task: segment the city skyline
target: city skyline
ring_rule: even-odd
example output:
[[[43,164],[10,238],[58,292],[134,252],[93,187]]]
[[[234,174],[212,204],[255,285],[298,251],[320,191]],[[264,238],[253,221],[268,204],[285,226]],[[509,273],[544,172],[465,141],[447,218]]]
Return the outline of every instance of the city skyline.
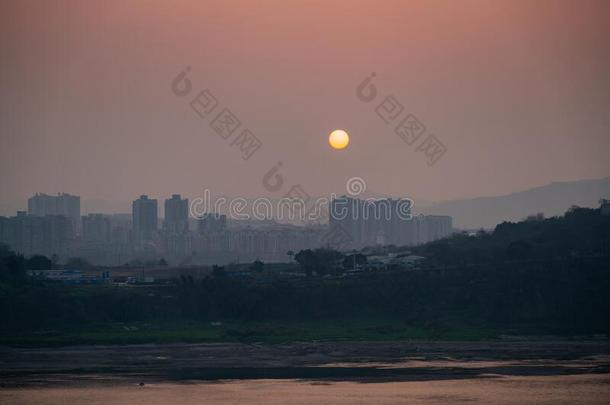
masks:
[[[223,207],[208,203],[204,213],[193,209],[195,202],[174,193],[163,199],[163,204],[144,194],[132,200],[132,213],[81,213],[80,197],[63,192],[52,195],[37,192],[28,200],[27,211],[18,211],[14,216],[0,217],[0,241],[24,254],[43,254],[66,258],[70,256],[86,257],[95,262],[118,264],[114,260],[132,260],[149,257],[166,258],[172,263],[196,260],[197,252],[221,263],[241,252],[241,257],[260,258],[283,261],[285,252],[319,247],[328,245],[340,250],[384,245],[415,246],[444,238],[456,232],[473,231],[484,227],[462,227],[463,213],[456,218],[443,212],[439,204],[424,213],[413,211],[412,200],[373,198],[362,195],[366,190],[366,183],[361,178],[352,178],[346,185],[348,195],[332,196],[328,201],[326,216],[322,215],[318,203],[295,196],[278,200],[278,206],[289,210],[267,211],[260,217],[261,200],[271,207],[271,200],[259,199],[249,202],[243,198],[239,209],[235,211],[231,202]],[[578,184],[577,193],[599,196],[592,205],[597,207],[609,192],[610,180],[598,185]],[[545,218],[545,210],[528,211],[518,219]],[[553,191],[569,201],[573,197],[562,189]],[[507,204],[495,201],[494,205],[502,207]],[[501,222],[511,222],[505,215]],[[312,221],[310,212],[316,212]],[[489,230],[501,223],[497,221]]]
[[[485,212],[481,212],[481,207],[465,214],[465,222],[458,221],[458,226],[467,228],[492,227],[504,220],[520,220],[531,214],[542,212],[549,216],[560,215],[572,205],[592,208],[597,206],[599,199],[606,198],[610,195],[610,177],[594,179],[572,182],[553,182],[544,186],[495,196],[479,196],[471,199],[440,201],[427,201],[406,196],[412,199],[414,212],[433,213],[434,210],[454,216],[461,217],[452,207],[460,207],[466,205],[479,205],[485,202],[496,211],[493,215],[487,217]],[[101,199],[92,199],[84,195],[81,202],[82,214],[123,214],[130,213],[132,209],[131,205],[134,198],[142,193],[137,193],[128,200],[119,202],[114,202]],[[10,216],[21,210],[27,209],[27,198],[20,204],[9,207],[0,207],[0,216]],[[405,196],[394,196],[380,194],[365,188],[360,197],[377,199],[394,198],[405,198]],[[228,200],[244,198],[251,203],[260,197],[229,196],[207,190],[213,195],[213,199],[224,198]],[[309,195],[302,198],[320,199],[329,198],[333,195],[340,196],[346,194],[347,183],[343,190],[326,196]],[[205,196],[206,188],[191,196],[180,193],[180,195],[192,202]],[[166,195],[156,195],[149,193],[144,193],[152,198],[164,199],[176,193],[172,191]],[[160,204],[158,212],[159,218],[164,218],[164,205]],[[267,199],[277,203],[283,196]],[[59,190],[46,194],[51,195],[63,193],[70,195]],[[499,204],[504,207],[495,207]]]
[[[46,255],[63,261],[76,256],[100,265],[120,265],[139,260],[162,260],[166,263],[198,263],[213,260],[219,263],[228,263],[236,257],[284,262],[287,252],[326,247],[343,250],[369,246],[396,245],[413,246],[447,237],[454,231],[451,216],[411,215],[411,201],[388,199],[375,200],[341,197],[333,197],[328,204],[328,219],[313,221],[303,221],[303,217],[292,217],[296,208],[302,215],[307,203],[302,200],[286,199],[288,212],[280,211],[269,217],[238,217],[231,209],[226,213],[211,211],[195,215],[187,200],[175,193],[164,200],[164,204],[158,204],[157,199],[142,195],[132,201],[132,215],[93,213],[80,216],[80,197],[60,192],[54,196],[37,193],[28,200],[28,211],[18,211],[15,216],[0,217],[0,241],[22,255]],[[297,223],[282,222],[284,213]],[[165,206],[163,222],[159,219],[160,206]],[[257,212],[256,204],[250,210]],[[299,203],[296,207],[291,201]]]

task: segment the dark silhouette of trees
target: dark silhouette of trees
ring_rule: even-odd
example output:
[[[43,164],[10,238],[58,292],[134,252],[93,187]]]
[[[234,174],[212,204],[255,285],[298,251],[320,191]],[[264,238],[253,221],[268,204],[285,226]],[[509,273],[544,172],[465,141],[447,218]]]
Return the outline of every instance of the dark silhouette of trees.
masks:
[[[522,260],[530,258],[532,253],[532,249],[531,244],[527,242],[522,240],[518,240],[510,243],[507,249],[507,255],[509,259],[516,260]]]
[[[263,262],[259,260],[255,260],[250,266],[249,269],[257,273],[262,273],[264,270],[265,266],[264,262]]]
[[[44,255],[32,255],[26,262],[27,270],[47,270],[52,269],[53,265],[52,261]]]
[[[343,254],[335,250],[323,248],[312,250],[310,249],[302,250],[295,255],[295,259],[299,264],[308,276],[312,275],[314,271],[320,276],[333,273],[337,269],[338,269],[343,259]]]
[[[25,283],[27,279],[26,272],[26,260],[22,255],[18,255],[11,251],[6,246],[2,245],[0,248],[0,281],[15,286],[20,285]]]
[[[68,268],[81,270],[85,270],[93,268],[92,264],[90,262],[83,258],[78,257],[74,257],[67,260],[65,267]]]
[[[313,271],[317,268],[318,264],[317,257],[311,249],[305,249],[307,250],[302,250],[297,253],[294,257],[295,259],[304,270],[308,277],[312,275]]]
[[[537,215],[518,223],[506,222],[497,225],[492,232],[479,232],[474,235],[463,234],[455,234],[450,237],[413,248],[414,254],[425,256],[431,265],[446,266],[502,262],[506,260],[539,260],[607,255],[610,248],[610,216],[602,216],[599,209],[580,208],[574,206],[569,209],[563,217],[554,217],[545,219],[542,215]]]
[[[223,278],[226,276],[226,272],[223,266],[214,265],[212,269],[212,276],[215,278]]]
[[[367,258],[364,254],[358,253],[353,253],[353,254],[345,256],[342,264],[344,269],[349,269],[354,267],[361,266],[365,265],[367,262]]]

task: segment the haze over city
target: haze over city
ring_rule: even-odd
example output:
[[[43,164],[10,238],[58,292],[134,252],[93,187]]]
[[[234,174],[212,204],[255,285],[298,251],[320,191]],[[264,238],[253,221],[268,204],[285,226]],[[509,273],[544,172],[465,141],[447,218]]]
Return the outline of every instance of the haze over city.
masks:
[[[1,0],[0,5],[0,403],[5,404],[304,404],[577,404],[609,404],[610,395],[610,1],[602,0],[151,0]]]
[[[608,23],[609,5],[604,1],[514,3],[478,1],[457,2],[383,2],[372,7],[366,2],[206,2],[106,2],[98,4],[65,1],[45,2],[2,3],[0,131],[0,174],[2,215],[14,213],[33,192],[55,193],[61,191],[116,203],[128,203],[143,192],[161,198],[176,192],[195,198],[204,186],[222,195],[254,197],[271,195],[261,186],[261,178],[277,161],[283,161],[283,174],[315,196],[341,191],[347,178],[359,176],[367,180],[368,189],[377,193],[432,201],[506,194],[556,182],[606,177],[610,172],[609,158],[610,52]],[[169,88],[172,80],[187,66],[191,66],[190,78],[197,90],[207,88],[264,143],[258,154],[245,162]],[[428,167],[423,156],[414,152],[375,114],[374,107],[355,98],[355,87],[373,71],[380,96],[392,95],[449,149],[436,165]],[[326,135],[335,128],[346,128],[351,136],[350,146],[339,154],[327,148]]]

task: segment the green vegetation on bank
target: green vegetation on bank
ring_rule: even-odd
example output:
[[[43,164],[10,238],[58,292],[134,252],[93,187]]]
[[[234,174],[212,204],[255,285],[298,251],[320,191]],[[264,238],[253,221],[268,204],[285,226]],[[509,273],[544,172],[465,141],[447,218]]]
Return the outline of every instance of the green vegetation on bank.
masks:
[[[247,322],[167,322],[154,324],[141,322],[91,325],[69,328],[61,330],[44,330],[22,335],[8,335],[0,337],[0,345],[23,347],[39,347],[98,344],[103,345],[153,343],[179,343],[246,342],[281,343],[303,341],[389,341],[412,340],[484,340],[495,339],[509,331],[488,330],[480,328],[468,327],[457,328],[425,326],[413,326],[403,321],[388,319],[336,319],[304,322],[290,321]]]

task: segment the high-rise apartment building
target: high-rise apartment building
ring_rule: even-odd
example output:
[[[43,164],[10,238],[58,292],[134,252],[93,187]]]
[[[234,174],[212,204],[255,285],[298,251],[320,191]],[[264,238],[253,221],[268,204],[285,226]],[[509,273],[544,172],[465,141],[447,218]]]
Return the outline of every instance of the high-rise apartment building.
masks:
[[[226,219],[226,215],[215,213],[206,213],[202,218],[198,220],[198,231],[200,235],[208,234],[212,234],[219,233],[223,232],[226,228],[227,224]]]
[[[188,219],[188,199],[182,199],[179,194],[173,194],[171,198],[165,200],[164,208],[165,208],[163,227],[164,231],[175,233],[183,233],[189,230]]]
[[[106,243],[111,241],[111,221],[106,215],[100,214],[91,214],[82,217],[82,235],[84,240],[90,242],[102,242]]]
[[[50,256],[55,255],[60,256],[65,253],[69,243],[73,238],[73,230],[71,221],[68,217],[61,215],[49,215],[43,216],[29,215],[23,211],[18,211],[17,216],[6,218],[2,217],[0,220],[0,242],[8,245],[15,251],[26,255],[37,254],[42,254]]]
[[[132,221],[135,241],[139,243],[152,240],[157,230],[158,222],[158,208],[156,199],[149,199],[147,195],[141,195],[139,199],[132,202]]]
[[[28,214],[35,216],[60,215],[64,216],[70,219],[74,232],[78,234],[80,233],[80,197],[64,193],[59,193],[55,196],[49,195],[42,193],[36,193],[35,195],[28,199]]]

